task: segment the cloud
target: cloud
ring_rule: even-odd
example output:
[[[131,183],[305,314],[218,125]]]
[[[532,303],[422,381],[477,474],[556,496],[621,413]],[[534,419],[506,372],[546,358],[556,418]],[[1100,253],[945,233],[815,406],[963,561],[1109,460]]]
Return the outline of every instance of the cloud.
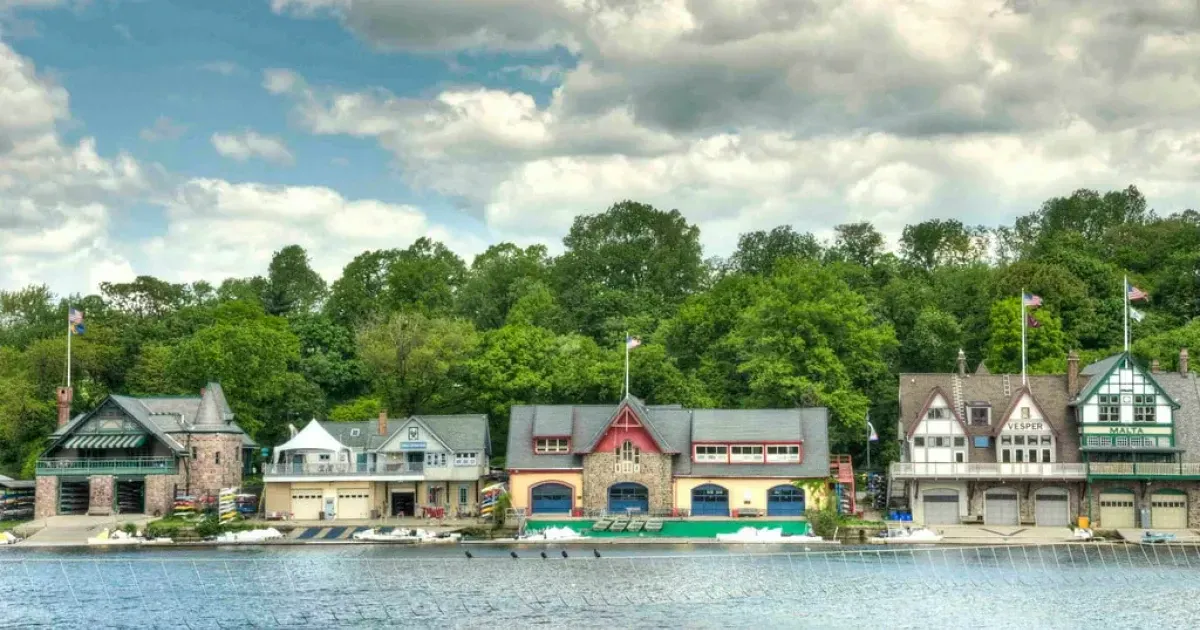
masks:
[[[165,116],[159,116],[151,127],[143,128],[139,133],[139,137],[146,142],[155,142],[179,139],[186,131],[188,126],[183,124],[177,123]]]
[[[543,75],[556,89],[545,103],[519,90],[457,85],[420,98],[398,96],[378,88],[350,89],[311,84],[296,71],[277,69],[264,75],[264,88],[291,101],[293,123],[313,134],[371,138],[392,154],[410,184],[454,198],[485,217],[496,238],[534,237],[554,244],[578,214],[599,211],[618,199],[637,198],[682,211],[701,226],[711,253],[728,253],[738,232],[786,223],[820,233],[846,220],[869,219],[894,237],[906,222],[958,216],[971,223],[998,224],[1035,209],[1042,200],[1083,186],[1110,189],[1137,183],[1163,211],[1182,209],[1200,192],[1200,122],[1193,117],[1200,100],[1200,8],[1193,2],[1104,0],[1092,3],[832,0],[524,0],[430,3],[347,0],[273,0],[276,12],[313,19],[331,16],[380,49],[447,52],[565,48],[575,54],[570,69]],[[499,72],[537,79],[536,66],[506,66]]]
[[[256,157],[275,164],[290,165],[294,163],[294,157],[288,149],[284,141],[277,137],[261,135],[251,129],[240,132],[230,133],[214,133],[211,138],[211,142],[216,151],[221,155],[239,162],[243,162]]]
[[[237,63],[229,61],[211,61],[203,64],[199,67],[203,70],[226,76],[231,76],[240,72],[241,68]]]

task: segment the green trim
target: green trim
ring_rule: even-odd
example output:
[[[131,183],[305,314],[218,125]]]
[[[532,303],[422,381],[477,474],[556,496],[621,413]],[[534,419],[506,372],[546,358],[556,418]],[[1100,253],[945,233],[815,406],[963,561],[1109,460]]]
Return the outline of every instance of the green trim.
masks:
[[[1181,495],[1186,496],[1186,492],[1177,489],[1169,488],[1163,488],[1165,489],[1152,490],[1151,495],[1160,494]]]
[[[1150,372],[1138,365],[1129,352],[1125,351],[1118,354],[1103,376],[1099,378],[1093,378],[1079,394],[1076,399],[1076,406],[1084,405],[1096,395],[1096,391],[1102,384],[1106,383],[1111,375],[1120,368],[1125,361],[1150,382],[1160,395],[1167,399],[1174,409],[1180,409],[1181,405],[1170,396],[1157,381]]]
[[[36,475],[41,476],[136,475],[171,475],[176,473],[176,462],[174,457],[145,457],[141,458],[107,459],[52,459],[44,458],[36,461]]]

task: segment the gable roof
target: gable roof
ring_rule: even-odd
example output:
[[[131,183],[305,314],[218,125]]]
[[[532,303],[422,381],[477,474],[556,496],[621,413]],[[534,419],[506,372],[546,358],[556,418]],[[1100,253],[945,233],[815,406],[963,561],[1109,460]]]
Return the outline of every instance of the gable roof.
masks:
[[[636,397],[627,396],[613,412],[607,422],[597,430],[592,438],[584,447],[577,450],[578,453],[585,454],[591,453],[624,410],[629,409],[638,419],[649,434],[661,453],[679,453],[678,449],[674,448],[656,428],[649,412]]]
[[[916,430],[925,419],[926,413],[936,399],[940,397],[947,403],[947,407],[951,410],[954,418],[959,424],[963,428],[964,434],[969,434],[969,430],[961,415],[955,405],[955,400],[950,396],[939,386],[935,386],[929,393],[924,404],[916,417],[916,421],[914,421],[906,432],[906,437],[912,437]]]
[[[128,417],[177,454],[185,451],[184,447],[164,430],[163,426],[152,417],[150,410],[137,399],[119,395],[110,395],[92,410],[76,416],[72,421],[56,430],[51,436],[52,440],[46,452],[58,447],[66,438],[73,434],[110,402],[118,407]]]
[[[317,421],[313,419],[301,430],[289,440],[275,448],[276,455],[282,451],[297,450],[312,450],[336,452],[350,449],[332,435]]]
[[[1028,395],[1032,403],[1037,409],[1041,418],[1046,418],[1046,413],[1037,399],[1036,395],[1026,385],[1021,387],[1015,392],[1009,405],[995,427],[994,434],[998,437],[1005,426],[1011,418],[1017,407],[1017,406],[1024,396]],[[1055,438],[1061,438],[1058,428],[1053,423],[1047,422]]]
[[[318,421],[329,433],[349,448],[360,451],[375,451],[394,438],[409,421],[415,419],[432,435],[449,450],[465,452],[482,450],[490,454],[490,428],[485,414],[465,414],[461,415],[431,415],[400,418],[389,418],[387,422],[387,435],[379,435],[378,420],[342,422],[328,421]]]
[[[1180,405],[1161,385],[1154,374],[1138,365],[1129,352],[1124,351],[1087,366],[1081,371],[1081,375],[1085,374],[1091,377],[1089,381],[1072,401],[1071,405],[1077,405],[1085,402],[1093,396],[1101,385],[1106,382],[1111,374],[1124,365],[1128,365],[1130,369],[1137,371],[1152,384],[1159,393],[1166,397],[1175,409],[1179,409]]]

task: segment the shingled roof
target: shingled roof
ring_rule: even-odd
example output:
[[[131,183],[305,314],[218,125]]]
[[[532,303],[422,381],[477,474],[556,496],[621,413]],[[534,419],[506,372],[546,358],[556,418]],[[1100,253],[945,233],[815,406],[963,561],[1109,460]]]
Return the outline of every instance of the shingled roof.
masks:
[[[490,454],[490,435],[487,416],[482,414],[465,414],[461,415],[425,415],[402,418],[388,418],[387,423],[387,435],[380,435],[378,420],[342,422],[328,421],[318,421],[321,426],[346,447],[356,451],[373,451],[378,449],[413,419],[418,421],[452,451],[461,452],[483,451]]]

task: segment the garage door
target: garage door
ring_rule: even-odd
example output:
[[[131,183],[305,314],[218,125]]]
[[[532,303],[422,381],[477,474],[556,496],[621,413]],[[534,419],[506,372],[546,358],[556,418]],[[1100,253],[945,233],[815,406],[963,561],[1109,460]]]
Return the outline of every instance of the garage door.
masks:
[[[957,491],[949,490],[933,490],[924,493],[922,502],[925,525],[956,525],[960,523],[959,496]]]
[[[1187,498],[1184,493],[1177,491],[1160,491],[1153,494],[1151,498],[1151,525],[1157,529],[1187,529]]]
[[[1132,528],[1136,526],[1135,516],[1134,495],[1130,490],[1125,492],[1114,492],[1100,493],[1099,497],[1100,509],[1100,526],[1106,529]]]
[[[615,513],[626,513],[631,510],[636,510],[643,514],[649,511],[648,490],[645,486],[635,483],[618,483],[609,488],[609,511]]]
[[[1016,492],[1009,490],[998,491],[994,490],[988,492],[985,496],[984,521],[988,525],[1019,525],[1019,502]]]
[[[803,516],[805,509],[805,499],[803,491],[791,485],[782,485],[771,488],[768,492],[768,516]]]
[[[1067,490],[1058,489],[1039,490],[1035,496],[1035,524],[1040,527],[1070,526],[1069,503]]]
[[[723,487],[711,484],[707,484],[695,488],[692,492],[692,502],[691,515],[696,516],[729,516],[729,506],[728,491]]]
[[[573,505],[572,489],[566,485],[555,483],[546,483],[532,488],[532,513],[570,513]]]
[[[323,497],[321,491],[293,491],[292,495],[291,508],[293,518],[304,520],[316,520],[320,518],[320,513],[322,510]]]
[[[370,502],[367,490],[344,490],[338,489],[338,497],[336,517],[340,519],[366,519],[370,517]]]

